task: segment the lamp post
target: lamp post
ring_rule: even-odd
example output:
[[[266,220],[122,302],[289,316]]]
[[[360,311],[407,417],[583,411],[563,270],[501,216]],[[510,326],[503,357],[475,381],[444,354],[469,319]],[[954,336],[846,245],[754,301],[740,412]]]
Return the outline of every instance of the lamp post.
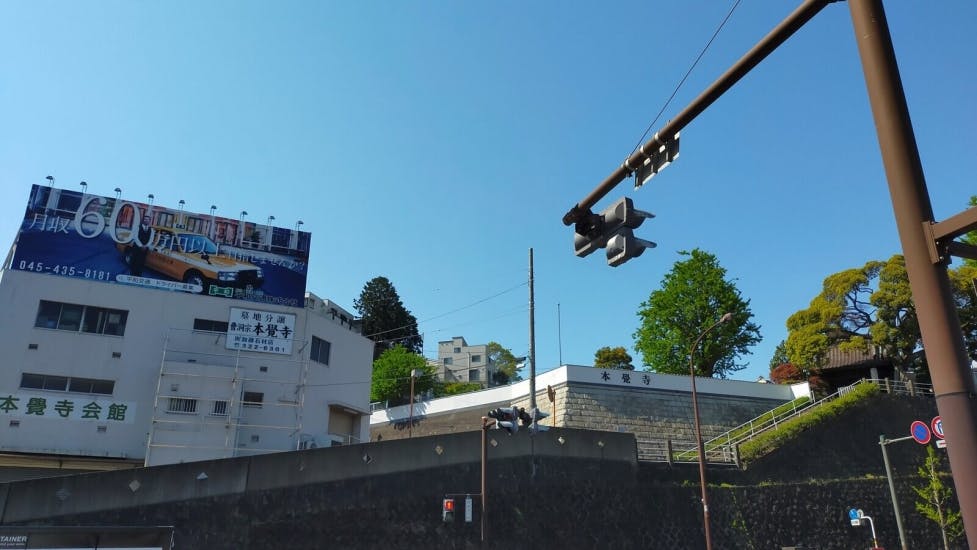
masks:
[[[81,186],[83,190],[83,194],[87,194],[87,185],[88,185],[86,181],[81,181],[79,185]]]
[[[711,539],[707,493],[705,474],[705,461],[704,450],[697,399],[694,365],[694,353],[699,344],[708,333],[721,324],[727,322],[732,319],[732,313],[726,313],[699,335],[690,349],[689,358],[691,385],[691,395],[697,444],[697,449],[701,491],[701,497],[703,512],[703,521],[706,550],[712,550]]]

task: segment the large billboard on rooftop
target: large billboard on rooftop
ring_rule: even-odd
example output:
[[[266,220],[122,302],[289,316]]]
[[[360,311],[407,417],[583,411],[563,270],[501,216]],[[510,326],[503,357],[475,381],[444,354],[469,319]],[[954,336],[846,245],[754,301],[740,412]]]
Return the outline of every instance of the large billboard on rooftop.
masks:
[[[223,217],[163,207],[152,204],[35,185],[31,191],[25,216],[18,235],[10,269],[88,280],[298,307],[304,305],[310,233]]]

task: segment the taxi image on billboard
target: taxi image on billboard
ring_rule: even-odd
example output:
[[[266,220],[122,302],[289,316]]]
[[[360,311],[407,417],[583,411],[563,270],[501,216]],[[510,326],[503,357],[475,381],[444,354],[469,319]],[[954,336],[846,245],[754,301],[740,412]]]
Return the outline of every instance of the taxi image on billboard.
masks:
[[[205,235],[168,227],[154,226],[150,246],[141,251],[133,244],[116,244],[124,262],[135,273],[143,268],[147,268],[178,281],[198,286],[200,293],[207,293],[211,286],[245,289],[258,289],[264,282],[264,274],[259,267],[251,263],[220,254],[220,247]]]

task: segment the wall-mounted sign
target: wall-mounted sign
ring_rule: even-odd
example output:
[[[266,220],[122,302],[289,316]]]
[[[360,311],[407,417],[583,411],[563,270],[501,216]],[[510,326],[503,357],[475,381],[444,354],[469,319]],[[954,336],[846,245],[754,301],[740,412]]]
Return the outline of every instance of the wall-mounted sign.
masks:
[[[216,216],[137,202],[42,186],[33,185],[10,269],[97,281],[298,307],[303,307],[310,240],[310,233]]]
[[[295,330],[296,315],[241,308],[231,308],[225,347],[229,349],[269,353],[286,354],[291,354]]]
[[[0,393],[0,418],[43,418],[58,421],[75,421],[84,420],[131,424],[133,423],[137,406],[135,402],[116,401],[110,398],[72,394],[59,395],[50,393],[44,394],[37,394],[21,392]]]

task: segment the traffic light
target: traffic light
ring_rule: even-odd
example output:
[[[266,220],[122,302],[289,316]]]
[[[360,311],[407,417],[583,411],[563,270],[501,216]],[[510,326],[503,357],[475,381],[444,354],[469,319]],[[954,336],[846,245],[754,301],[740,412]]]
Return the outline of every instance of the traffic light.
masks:
[[[498,408],[490,411],[487,416],[496,420],[493,429],[505,429],[511,435],[517,432],[519,428],[518,422],[520,413],[518,408],[514,407],[510,408]]]
[[[608,247],[611,241],[615,243],[615,250],[627,249],[628,254],[614,253],[613,258],[616,263],[612,263],[612,255],[608,250],[608,264],[614,266],[620,265],[632,257],[637,257],[645,248],[657,246],[652,242],[634,238],[632,230],[638,228],[645,219],[655,217],[652,213],[635,209],[631,199],[624,196],[599,214],[588,214],[575,225],[574,246],[575,254],[580,257],[585,257],[600,248]],[[630,235],[630,240],[615,239],[622,234]]]
[[[452,523],[454,520],[454,512],[455,508],[454,503],[454,499],[448,498],[444,498],[443,501],[442,518],[444,523]]]
[[[616,267],[626,262],[630,259],[641,255],[645,249],[657,247],[656,243],[635,237],[631,228],[623,228],[607,242],[606,253],[608,265]]]
[[[530,415],[530,419],[531,417],[530,431],[534,433],[548,430],[549,426],[542,425],[538,422],[550,415],[540,409],[536,408],[531,411]]]

